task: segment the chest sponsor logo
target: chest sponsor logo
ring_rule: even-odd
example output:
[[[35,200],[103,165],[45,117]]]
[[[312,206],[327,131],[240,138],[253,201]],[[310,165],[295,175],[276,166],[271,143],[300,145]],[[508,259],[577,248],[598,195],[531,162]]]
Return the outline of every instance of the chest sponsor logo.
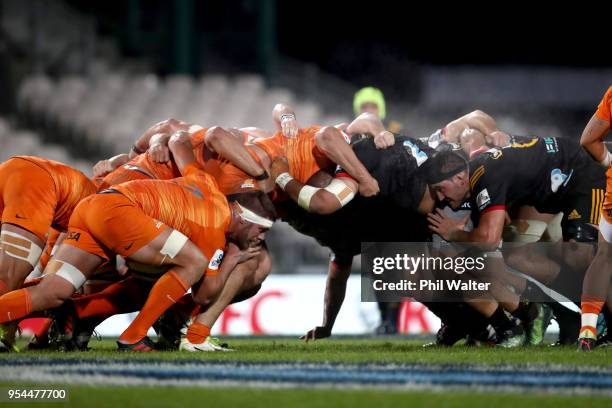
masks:
[[[214,270],[218,269],[223,259],[224,255],[224,251],[220,249],[217,249],[209,262],[208,269]]]
[[[499,159],[503,154],[502,150],[498,149],[491,149],[487,151],[491,154],[491,158],[494,159]]]
[[[556,168],[551,171],[551,188],[552,192],[556,193],[562,185],[566,185],[569,180],[569,176],[563,173],[560,169]]]
[[[489,194],[486,188],[485,188],[477,195],[476,199],[476,203],[479,209],[480,210],[481,210],[488,205],[491,201]]]
[[[417,145],[408,140],[406,140],[403,144],[406,148],[410,149],[412,156],[416,159],[417,163],[417,166],[421,166],[428,158],[427,154],[420,149]]]
[[[554,138],[545,138],[544,140],[545,146],[547,153],[552,154],[559,152],[557,140]]]
[[[255,181],[252,179],[246,179],[241,186],[241,188],[245,189],[250,188],[255,188]]]

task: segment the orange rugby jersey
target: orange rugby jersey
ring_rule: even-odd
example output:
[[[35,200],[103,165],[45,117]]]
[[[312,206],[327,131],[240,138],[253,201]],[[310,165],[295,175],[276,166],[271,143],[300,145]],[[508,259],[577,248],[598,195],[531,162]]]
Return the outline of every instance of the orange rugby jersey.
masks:
[[[260,189],[256,180],[226,159],[217,154],[206,150],[203,138],[198,145],[192,138],[196,161],[203,166],[204,170],[215,178],[222,193],[227,195],[254,189]],[[247,146],[244,146],[255,161],[261,164],[259,156]],[[243,143],[247,142],[249,137],[247,133],[243,132],[244,138]]]
[[[226,198],[219,190],[213,177],[204,172],[198,164],[191,164],[184,169],[185,176],[170,180],[136,180],[112,187],[123,194],[146,214],[183,233],[199,247],[210,261],[218,250],[223,251],[226,243],[225,238],[225,233],[231,221],[231,212]]]
[[[52,223],[52,227],[64,232],[67,228],[70,217],[76,205],[84,198],[96,192],[96,188],[93,182],[83,173],[75,169],[61,163],[51,160],[30,156],[14,156],[16,158],[28,161],[36,165],[49,173],[55,185],[58,199],[54,216]]]
[[[612,123],[612,86],[610,86],[605,94],[599,104],[596,112],[596,116],[601,119]]]
[[[264,150],[272,161],[279,156],[284,154],[288,160],[290,174],[297,180],[302,183],[306,183],[312,176],[320,170],[334,164],[316,145],[315,135],[323,126],[312,126],[305,128],[300,128],[298,134],[295,138],[287,138],[280,132],[269,138],[256,139],[252,143]]]
[[[111,186],[134,180],[153,178],[154,179],[166,180],[174,178],[181,177],[180,172],[172,160],[165,163],[158,163],[153,161],[147,153],[143,153],[131,160],[126,164],[119,167],[107,175],[101,181],[96,182],[99,190],[103,190]],[[202,128],[191,134],[191,141],[194,148],[194,152],[198,158],[198,151],[202,149],[207,128]]]

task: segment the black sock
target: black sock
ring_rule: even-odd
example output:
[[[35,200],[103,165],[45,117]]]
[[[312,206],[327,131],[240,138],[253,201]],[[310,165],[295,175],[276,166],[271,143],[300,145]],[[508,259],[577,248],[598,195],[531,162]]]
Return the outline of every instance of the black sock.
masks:
[[[520,319],[522,323],[528,322],[533,320],[537,317],[538,313],[537,305],[532,302],[520,302],[518,308],[511,314]]]
[[[504,332],[509,329],[513,328],[515,325],[508,317],[501,306],[498,306],[494,313],[490,316],[489,321],[497,333],[500,334]]]

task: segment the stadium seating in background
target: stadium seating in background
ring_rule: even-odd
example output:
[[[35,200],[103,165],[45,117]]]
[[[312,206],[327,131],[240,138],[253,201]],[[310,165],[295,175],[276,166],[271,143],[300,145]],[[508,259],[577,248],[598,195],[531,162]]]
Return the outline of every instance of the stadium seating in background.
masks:
[[[41,130],[55,142],[73,145],[93,159],[128,151],[135,138],[154,123],[171,117],[204,125],[242,126],[254,126],[272,129],[271,110],[275,103],[281,102],[295,105],[299,120],[305,125],[316,123],[333,124],[350,119],[342,116],[324,117],[316,103],[298,101],[290,90],[283,88],[266,88],[262,77],[257,75],[240,75],[233,78],[221,75],[204,76],[196,79],[189,76],[175,75],[163,79],[152,74],[130,74],[118,70],[88,77],[68,76],[55,79],[42,75],[29,76],[22,83],[18,91],[18,111],[25,124]]]
[[[57,144],[44,144],[40,135],[33,131],[14,128],[6,118],[0,117],[0,156],[0,162],[3,162],[13,156],[18,155],[29,155],[38,156],[67,164],[78,169],[90,177],[93,164],[90,162],[75,158],[69,153],[65,147]]]

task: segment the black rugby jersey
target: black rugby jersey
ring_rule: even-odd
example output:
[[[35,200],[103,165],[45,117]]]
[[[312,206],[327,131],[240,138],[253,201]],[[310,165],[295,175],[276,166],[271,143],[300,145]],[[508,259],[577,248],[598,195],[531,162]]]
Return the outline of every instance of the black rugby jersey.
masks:
[[[352,146],[357,157],[369,172],[378,182],[381,196],[387,198],[400,207],[411,210],[417,210],[426,188],[426,183],[419,170],[426,161],[435,151],[419,140],[407,136],[395,135],[395,144],[385,149],[377,149],[372,138],[358,140]],[[338,168],[336,176],[349,176],[342,168]]]
[[[546,138],[525,138],[515,139],[513,145],[500,149],[490,149],[470,162],[470,202],[476,221],[480,214],[495,209],[504,209],[511,205],[530,205],[548,212],[555,208],[561,209],[564,194],[575,184],[580,182],[574,176],[577,171],[591,164],[588,156],[576,141],[566,139],[550,137]]]

